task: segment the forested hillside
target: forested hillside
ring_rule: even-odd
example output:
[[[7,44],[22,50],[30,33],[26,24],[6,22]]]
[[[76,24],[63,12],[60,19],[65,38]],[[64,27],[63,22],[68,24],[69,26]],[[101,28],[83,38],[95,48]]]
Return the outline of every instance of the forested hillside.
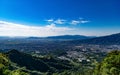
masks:
[[[94,75],[120,75],[120,51],[112,51],[106,56],[108,57],[105,57],[103,61],[96,66],[94,73]]]
[[[90,64],[90,63],[85,63],[85,60],[84,63],[78,63],[78,62],[74,60],[75,61],[62,60],[52,56],[53,55],[38,56],[40,57],[32,56],[32,55],[20,52],[19,52],[16,50],[12,50],[6,53],[0,53],[0,75],[120,75],[120,51],[112,51],[109,53],[107,55],[101,62],[96,62],[96,65],[93,66],[93,62]],[[91,65],[91,67],[90,69],[90,65]],[[92,69],[92,65],[93,67]]]
[[[7,54],[0,53],[0,75],[29,75],[29,74],[23,71],[19,68],[20,69],[15,69],[14,67],[14,70],[11,66],[11,65],[10,61],[6,55]]]

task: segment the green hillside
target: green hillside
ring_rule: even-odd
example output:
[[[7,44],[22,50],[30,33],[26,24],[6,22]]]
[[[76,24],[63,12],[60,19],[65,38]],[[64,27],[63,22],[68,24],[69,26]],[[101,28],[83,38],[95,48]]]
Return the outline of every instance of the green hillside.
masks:
[[[109,53],[107,55],[102,61],[97,63],[93,62],[87,63],[78,63],[77,61],[73,60],[70,61],[66,60],[62,60],[55,57],[51,55],[39,56],[40,57],[33,56],[29,54],[23,53],[16,50],[12,50],[6,53],[0,53],[0,75],[120,75],[120,51],[112,51]]]
[[[11,65],[10,61],[6,55],[2,53],[0,53],[0,75],[28,75],[30,74],[26,73],[19,69],[14,69],[14,70],[10,68],[10,63]]]
[[[108,57],[105,57],[103,61],[96,66],[95,70],[94,75],[120,75],[120,51],[112,51],[106,56]]]

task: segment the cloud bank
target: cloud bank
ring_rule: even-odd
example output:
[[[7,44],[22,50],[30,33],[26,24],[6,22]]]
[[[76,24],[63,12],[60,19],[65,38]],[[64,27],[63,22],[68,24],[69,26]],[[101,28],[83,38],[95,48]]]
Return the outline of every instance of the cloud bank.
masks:
[[[65,27],[57,27],[56,24],[52,23],[48,25],[42,26],[33,26],[18,24],[12,23],[10,22],[0,21],[0,36],[41,36],[39,37],[48,36],[63,35],[68,34],[73,31],[75,30],[73,28]],[[61,23],[63,22],[59,20],[56,22]],[[53,19],[49,20],[49,21],[53,21],[51,20]]]

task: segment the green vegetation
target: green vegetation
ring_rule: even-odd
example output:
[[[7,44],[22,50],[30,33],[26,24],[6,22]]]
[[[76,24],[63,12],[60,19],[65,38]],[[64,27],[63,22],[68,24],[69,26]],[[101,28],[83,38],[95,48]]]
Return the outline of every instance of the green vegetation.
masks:
[[[106,56],[108,57],[104,58],[104,60],[96,66],[95,70],[94,75],[120,75],[120,51],[112,51]]]
[[[8,58],[5,54],[1,53],[0,54],[0,75],[29,75],[29,74],[22,71],[23,70],[17,69],[11,70],[10,67],[10,62]]]
[[[95,66],[95,64],[96,62],[84,63],[80,63],[76,61],[72,60],[68,61],[69,60],[62,60],[55,57],[51,55],[47,55],[38,57],[34,56],[24,53],[20,52],[16,50],[13,50],[6,53],[0,53],[0,75],[120,75],[120,51],[112,51],[100,62]],[[99,59],[98,57],[97,59]]]

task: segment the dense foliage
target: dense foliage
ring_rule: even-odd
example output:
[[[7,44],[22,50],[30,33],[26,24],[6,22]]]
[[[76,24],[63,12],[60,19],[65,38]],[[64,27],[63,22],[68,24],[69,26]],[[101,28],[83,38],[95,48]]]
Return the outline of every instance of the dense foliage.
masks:
[[[13,50],[7,53],[8,57],[12,62],[17,64],[17,66],[21,67],[25,67],[26,68],[25,71],[28,71],[29,69],[29,72],[35,73],[32,75],[37,74],[39,75],[40,73],[37,72],[45,73],[51,73],[60,72],[64,70],[69,70],[74,69],[74,65],[72,65],[69,61],[65,60],[60,60],[50,55],[41,56],[41,57],[32,56],[29,54],[24,53],[20,52],[18,52],[17,50]],[[36,72],[32,72],[32,71],[36,71]]]
[[[20,69],[10,70],[10,62],[6,55],[1,53],[0,54],[0,75],[29,75],[29,74],[22,71]]]
[[[104,60],[96,66],[95,70],[94,75],[120,75],[120,51],[111,51],[105,59],[104,57]]]

